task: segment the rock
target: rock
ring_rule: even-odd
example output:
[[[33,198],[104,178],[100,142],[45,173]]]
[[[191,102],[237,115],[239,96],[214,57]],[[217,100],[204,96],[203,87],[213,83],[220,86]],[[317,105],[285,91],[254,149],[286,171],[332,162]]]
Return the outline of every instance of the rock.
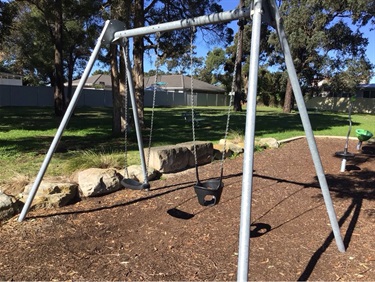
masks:
[[[213,145],[211,142],[201,141],[196,141],[195,143],[197,159],[197,164],[199,165],[203,165],[211,162],[212,161],[213,151]],[[183,146],[187,148],[192,153],[188,156],[190,157],[188,164],[188,167],[193,167],[195,166],[194,147],[194,142],[186,142],[182,143],[176,144],[176,146]]]
[[[279,146],[279,142],[274,138],[263,138],[255,142],[255,145],[268,148],[278,148]]]
[[[233,156],[234,155],[242,154],[244,151],[244,145],[245,144],[241,143],[234,142],[230,140],[221,139],[218,144],[214,144],[214,159],[219,160],[221,160],[223,156],[222,156],[224,148],[224,142],[225,144],[225,153],[224,158],[229,158]]]
[[[152,147],[150,151],[150,158],[149,165],[159,171],[163,173],[169,173],[181,171],[187,168],[195,166],[194,149],[194,142],[186,142],[184,143],[180,143],[175,145]],[[197,164],[200,165],[205,164],[211,162],[213,153],[213,146],[211,142],[199,141],[195,142],[197,155]]]
[[[31,205],[32,208],[48,208],[61,207],[67,205],[72,202],[77,198],[78,186],[76,183],[55,181],[42,181],[39,187]],[[31,184],[26,185],[24,190],[21,194],[19,200],[24,203],[25,203],[27,199],[32,188],[33,183],[29,183]]]
[[[186,147],[171,145],[170,146],[166,146],[152,147],[150,151],[150,156],[149,165],[159,171],[165,173],[180,171],[184,169],[188,166],[191,152]]]
[[[127,168],[128,174],[127,176],[123,170],[124,176],[125,177],[126,177],[143,183],[144,181],[143,169],[142,169],[141,165],[132,165]],[[148,181],[154,180],[159,178],[161,174],[160,172],[155,169],[151,167],[147,168],[147,175]]]
[[[93,168],[88,169],[78,173],[78,181],[80,194],[84,197],[90,197],[103,195],[111,193],[119,190],[122,186],[120,182],[123,178],[122,175],[112,168],[107,169]]]
[[[0,221],[5,220],[13,216],[16,212],[16,210],[13,198],[7,195],[0,192]]]
[[[229,140],[221,139],[219,142],[220,147],[218,147],[219,148],[221,147],[222,148],[221,151],[222,153],[223,149],[224,143],[226,143],[226,149],[227,151],[231,151],[235,154],[240,154],[244,152],[244,143],[242,142],[240,143]]]

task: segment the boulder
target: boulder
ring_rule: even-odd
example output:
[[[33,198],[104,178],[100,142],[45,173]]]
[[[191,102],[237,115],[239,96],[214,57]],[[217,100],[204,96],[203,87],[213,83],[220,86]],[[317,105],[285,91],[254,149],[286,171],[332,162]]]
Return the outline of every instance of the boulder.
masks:
[[[42,181],[39,187],[31,205],[32,208],[48,208],[61,207],[67,205],[77,199],[78,193],[78,187],[77,183],[66,182],[52,181]],[[24,203],[25,203],[28,197],[32,187],[33,183],[29,183],[31,184],[26,185],[24,190],[21,194],[19,200]]]
[[[228,158],[234,155],[238,155],[243,153],[244,151],[244,144],[242,143],[238,143],[231,140],[229,140],[225,141],[225,139],[221,139],[218,144],[215,145],[214,148],[218,152],[215,152],[215,158],[218,159],[222,159],[222,155],[224,148],[224,142],[225,144],[225,158]]]
[[[95,168],[91,168],[86,170],[78,172],[78,178],[79,190],[80,194],[84,197],[90,197],[103,195],[111,193],[119,190],[122,186],[120,182],[123,178],[122,175],[112,168],[105,169]]]
[[[128,175],[126,175],[123,171],[125,177],[135,180],[139,182],[144,182],[144,177],[143,170],[141,165],[132,165],[127,168]],[[160,172],[155,169],[151,167],[150,166],[147,170],[147,177],[148,181],[154,180],[159,178],[160,176]]]
[[[13,216],[16,212],[16,210],[13,198],[1,192],[0,193],[0,221],[5,220]]]
[[[278,148],[279,146],[279,142],[274,138],[262,138],[254,143],[256,144],[255,145],[268,148]]]
[[[213,153],[213,144],[210,142],[201,141],[198,141],[194,142],[187,142],[176,144],[176,146],[182,146],[187,148],[191,153],[189,157],[188,167],[193,167],[195,166],[194,147],[194,143],[195,143],[197,159],[197,164],[199,165],[203,165],[211,162],[212,161]]]
[[[149,165],[159,171],[163,173],[169,173],[183,170],[188,166],[190,157],[191,157],[191,152],[186,147],[171,145],[167,146],[151,147],[150,154]]]
[[[185,143],[181,143],[174,145],[162,146],[156,147],[152,147],[150,151],[150,156],[149,165],[159,171],[163,173],[169,173],[181,171],[195,165],[194,148],[194,142],[187,142]],[[208,163],[212,161],[213,150],[213,146],[211,142],[199,141],[195,142],[197,155],[197,164],[200,165]]]

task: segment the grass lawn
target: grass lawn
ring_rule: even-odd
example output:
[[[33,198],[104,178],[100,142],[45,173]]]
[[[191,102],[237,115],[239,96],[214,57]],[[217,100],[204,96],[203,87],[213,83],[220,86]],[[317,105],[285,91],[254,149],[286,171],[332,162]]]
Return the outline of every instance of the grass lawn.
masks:
[[[124,137],[113,137],[111,133],[111,122],[112,110],[108,108],[77,108],[66,129],[47,171],[47,175],[62,175],[69,174],[79,168],[96,166],[100,167],[115,166],[122,167],[125,159],[124,152],[125,145]],[[0,182],[6,182],[19,175],[34,177],[38,171],[61,120],[53,115],[53,110],[49,108],[6,107],[0,109],[0,165],[2,169],[0,173]],[[187,107],[177,108],[155,108],[154,129],[152,133],[152,146],[181,143],[192,140],[191,123],[185,121],[181,115],[187,111],[192,111]],[[298,113],[285,114],[278,108],[257,107],[256,138],[273,137],[279,140],[305,134]],[[196,129],[196,140],[217,142],[224,137],[227,114],[227,107],[200,107],[196,109],[203,119]],[[321,113],[315,112],[310,114],[311,123],[315,135],[346,136],[349,124],[347,114]],[[353,128],[350,136],[355,136],[355,129],[362,128],[375,133],[375,115],[352,114]],[[232,112],[229,138],[244,135],[246,110],[242,112]],[[128,136],[128,165],[139,163],[139,154],[134,130]],[[150,126],[151,109],[145,109],[145,120],[146,128]],[[145,147],[148,146],[149,130],[145,130],[143,134]]]

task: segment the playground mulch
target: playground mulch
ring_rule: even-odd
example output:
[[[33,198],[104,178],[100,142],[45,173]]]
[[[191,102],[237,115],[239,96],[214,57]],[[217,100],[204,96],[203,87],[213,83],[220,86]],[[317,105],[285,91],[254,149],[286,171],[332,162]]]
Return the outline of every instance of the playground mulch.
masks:
[[[238,252],[238,237],[242,180],[242,157],[226,160],[223,194],[219,203],[211,208],[199,205],[193,187],[195,180],[194,170],[189,170],[164,177],[151,183],[152,188],[150,192],[123,190],[106,196],[87,199],[63,208],[31,211],[24,222],[18,223],[15,217],[0,226],[0,280],[108,280],[236,280]],[[255,164],[252,206],[251,233],[249,263],[249,280],[258,281],[335,280],[352,281],[375,281],[375,144],[363,144],[363,151],[355,151],[356,141],[350,140],[349,151],[356,153],[355,159],[348,160],[347,171],[340,173],[341,160],[333,156],[335,152],[343,150],[345,139],[316,138],[346,249],[345,253],[338,252],[306,140],[301,139],[284,144],[278,149],[269,149],[255,154]],[[220,163],[213,163],[200,168],[200,178],[205,179],[219,176]]]

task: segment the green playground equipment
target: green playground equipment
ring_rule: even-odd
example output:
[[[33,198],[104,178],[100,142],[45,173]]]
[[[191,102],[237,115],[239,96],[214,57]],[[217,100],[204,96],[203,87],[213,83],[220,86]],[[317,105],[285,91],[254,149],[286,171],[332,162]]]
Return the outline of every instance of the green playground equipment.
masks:
[[[358,129],[354,132],[356,132],[356,135],[359,141],[356,148],[358,149],[356,150],[360,150],[361,146],[362,146],[362,142],[365,141],[369,140],[373,135],[370,131],[362,129]]]

